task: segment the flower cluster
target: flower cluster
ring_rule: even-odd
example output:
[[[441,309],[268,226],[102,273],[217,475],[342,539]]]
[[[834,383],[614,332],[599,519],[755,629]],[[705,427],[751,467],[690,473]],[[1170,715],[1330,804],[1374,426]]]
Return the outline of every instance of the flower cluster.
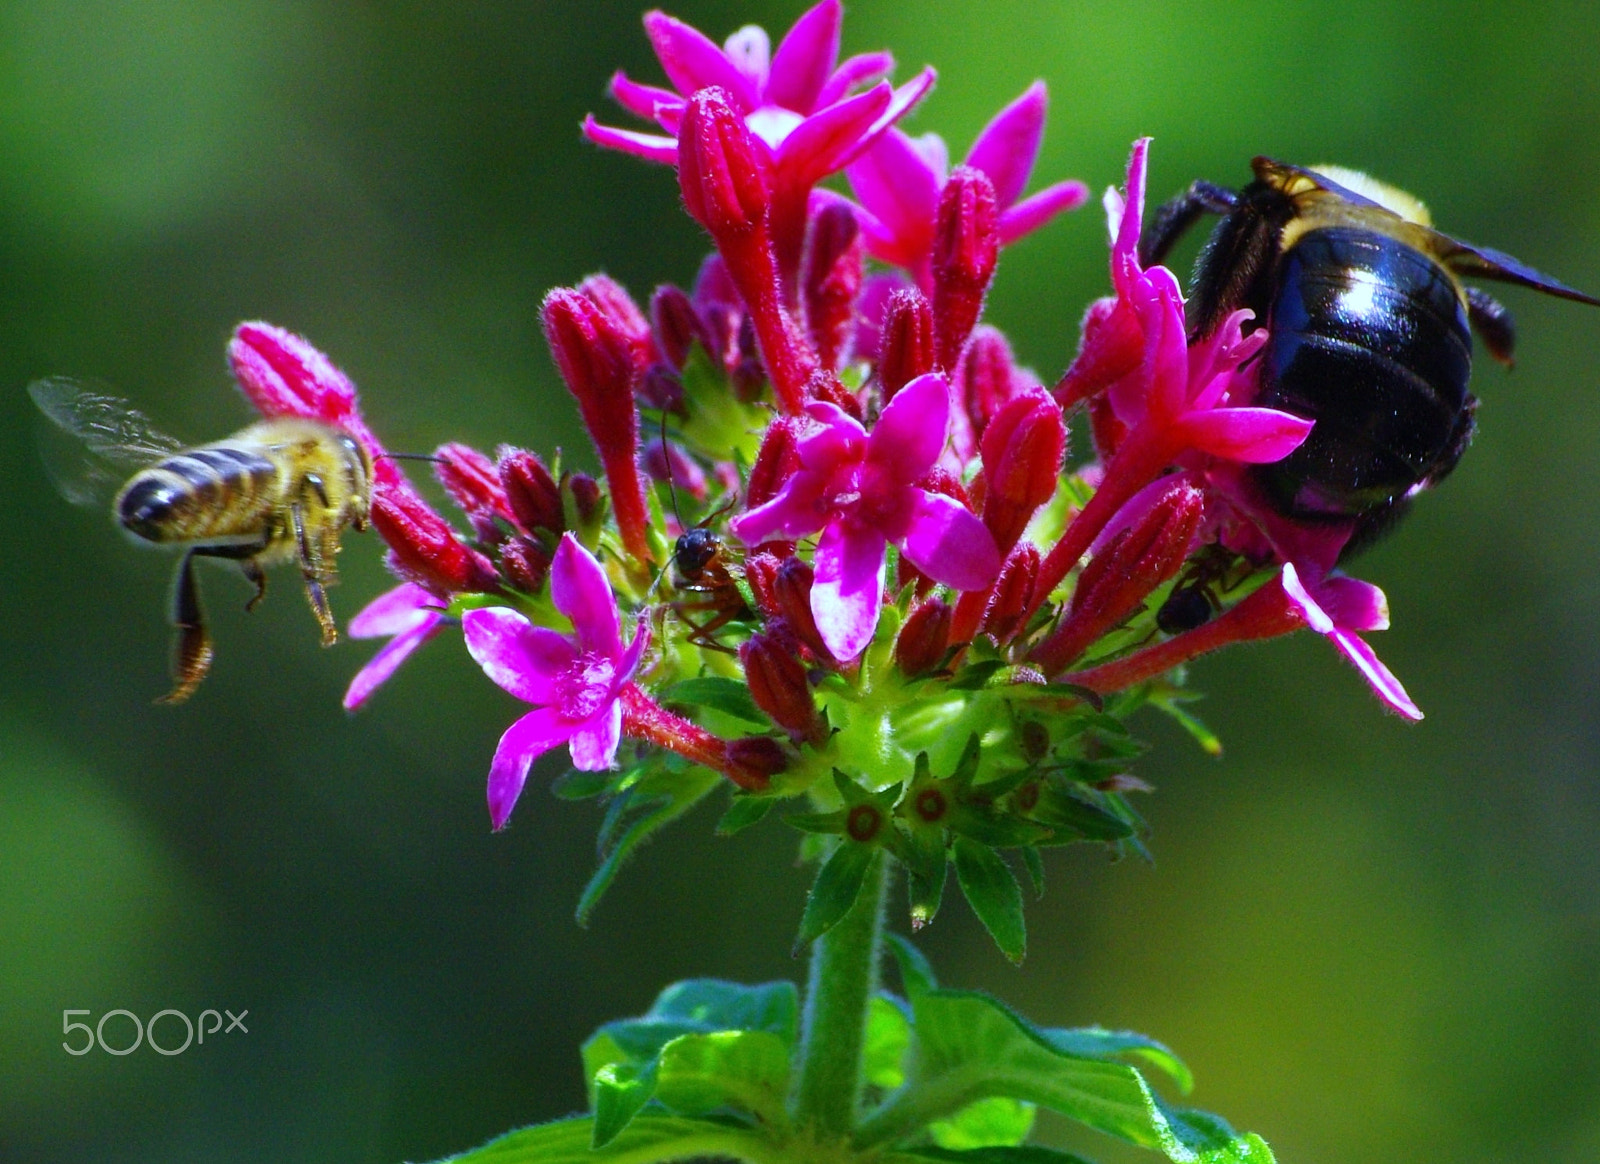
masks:
[[[550,351],[591,437],[604,476],[596,478],[524,449],[439,448],[436,476],[464,517],[462,533],[408,486],[392,460],[380,460],[372,516],[402,583],[355,617],[351,634],[391,640],[353,681],[345,705],[357,707],[421,644],[456,626],[487,677],[531,706],[506,732],[489,768],[493,827],[508,821],[535,756],[566,744],[576,773],[562,787],[620,799],[645,834],[727,780],[737,792],[725,829],[752,823],[784,797],[809,795],[813,811],[789,820],[822,840],[817,853],[887,850],[912,872],[914,921],[933,917],[951,851],[1023,849],[1075,840],[1138,845],[1131,743],[1119,720],[1146,703],[1168,711],[1211,741],[1183,709],[1174,668],[1214,648],[1307,627],[1331,640],[1397,713],[1421,714],[1359,635],[1388,623],[1382,592],[1337,570],[1347,530],[1297,526],[1257,498],[1248,467],[1280,460],[1306,440],[1312,421],[1254,404],[1263,331],[1245,310],[1194,341],[1176,276],[1139,260],[1148,141],[1135,142],[1122,192],[1107,191],[1112,295],[1087,309],[1078,357],[1052,388],[1015,362],[1008,340],[981,316],[1002,250],[1085,200],[1084,184],[1069,180],[1026,194],[1044,128],[1047,90],[1037,82],[996,116],[953,170],[943,141],[897,128],[932,86],[931,69],[895,88],[886,52],[839,59],[840,6],[823,0],[773,49],[761,29],[740,29],[722,47],[661,12],[644,23],[671,89],[613,77],[612,96],[660,132],[583,124],[595,144],[674,167],[684,205],[715,247],[691,287],[658,286],[644,305],[603,275],[549,293],[540,312]],[[347,381],[303,340],[263,325],[244,325],[233,345],[237,374],[262,411],[319,416],[377,447]],[[1068,419],[1087,418],[1096,459],[1068,467]],[[854,197],[819,183],[841,175]]]

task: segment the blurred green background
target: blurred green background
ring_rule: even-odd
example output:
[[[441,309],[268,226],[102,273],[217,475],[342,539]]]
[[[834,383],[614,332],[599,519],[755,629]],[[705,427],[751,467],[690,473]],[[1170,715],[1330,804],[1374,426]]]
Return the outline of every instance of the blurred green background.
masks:
[[[676,976],[797,977],[788,950],[807,882],[781,825],[714,841],[704,812],[645,850],[583,931],[571,911],[592,864],[596,809],[554,801],[536,776],[508,833],[489,834],[482,784],[495,740],[516,709],[447,639],[434,644],[355,718],[337,700],[371,643],[322,652],[292,577],[247,619],[243,585],[215,570],[205,577],[219,653],[213,676],[189,706],[164,708],[168,557],[130,546],[100,513],[67,507],[39,470],[25,383],[47,374],[102,378],[188,439],[212,439],[248,421],[222,361],[231,326],[260,317],[304,333],[352,375],[390,448],[425,450],[446,439],[587,451],[543,347],[534,310],[544,289],[603,268],[636,291],[691,278],[705,247],[665,170],[585,146],[576,129],[586,110],[627,125],[602,94],[612,68],[659,83],[633,3],[340,3],[335,0],[197,0],[133,4],[54,1],[0,5],[0,570],[0,1158],[18,1161],[388,1161],[430,1158],[583,1105],[576,1046],[605,1018],[638,1012]],[[1600,669],[1600,312],[1508,289],[1523,337],[1515,373],[1479,366],[1480,438],[1453,479],[1357,569],[1388,591],[1396,625],[1374,641],[1429,716],[1414,728],[1386,716],[1325,644],[1310,637],[1241,650],[1195,667],[1206,716],[1229,746],[1220,762],[1153,720],[1153,865],[1060,853],[1045,900],[1030,907],[1031,957],[1014,971],[955,900],[924,942],[948,983],[992,989],[1041,1022],[1130,1026],[1170,1042],[1197,1070],[1196,1103],[1268,1136],[1282,1161],[1592,1161],[1600,1157],[1600,821],[1596,674]],[[1153,134],[1153,198],[1201,176],[1240,185],[1252,154],[1357,165],[1423,196],[1443,226],[1591,290],[1600,288],[1600,28],[1590,3],[856,3],[846,15],[845,50],[894,49],[902,76],[933,62],[941,83],[908,127],[943,132],[958,157],[985,120],[1036,76],[1049,81],[1054,105],[1036,183],[1077,175],[1097,189],[1118,180],[1131,138]],[[1006,251],[988,313],[1047,380],[1071,358],[1081,310],[1105,285],[1102,218],[1089,208]],[[61,1011],[249,1009],[248,1028],[173,1057],[64,1053]],[[802,5],[695,2],[673,9],[718,39],[749,21],[781,33]],[[346,618],[387,584],[373,538],[348,537],[335,609]],[[1109,1161],[1135,1158],[1046,1123],[1046,1137]]]

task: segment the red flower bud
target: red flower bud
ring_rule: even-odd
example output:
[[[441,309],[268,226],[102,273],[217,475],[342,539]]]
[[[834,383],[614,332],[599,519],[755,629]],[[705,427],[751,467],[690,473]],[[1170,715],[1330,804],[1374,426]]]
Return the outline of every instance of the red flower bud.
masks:
[[[995,583],[989,592],[979,626],[979,633],[989,635],[1003,644],[1020,630],[1032,595],[1041,559],[1037,549],[1030,544],[1024,543],[1016,547],[1005,561]]]
[[[715,345],[687,294],[679,288],[671,285],[664,285],[657,288],[651,299],[650,309],[657,349],[661,358],[674,369],[681,370],[686,362],[693,343],[698,340],[709,355],[716,355]]]
[[[780,616],[775,592],[776,580],[781,561],[773,554],[763,551],[747,558],[744,565],[745,580],[752,592],[757,609],[769,620]]]
[[[787,769],[789,760],[781,744],[775,739],[765,736],[748,736],[729,741],[725,750],[725,762],[722,770],[728,778],[746,790],[765,790],[770,784],[771,778]]]
[[[774,635],[763,632],[753,636],[740,646],[739,654],[753,702],[779,726],[796,738],[807,738],[819,743],[822,726],[804,668],[795,654]]]
[[[772,592],[777,615],[784,620],[800,645],[815,664],[835,669],[838,665],[822,638],[811,609],[811,593],[814,582],[814,570],[809,564],[791,554],[780,564],[773,579]]]
[[[1153,590],[1176,575],[1192,547],[1204,515],[1204,494],[1186,480],[1177,480],[1140,517],[1102,546],[1079,576],[1066,619],[1030,656],[1048,674],[1056,674],[1082,655],[1099,638],[1128,618]]]
[[[574,290],[558,289],[546,296],[542,309],[545,334],[563,378],[578,403],[582,417],[604,465],[617,523],[625,548],[638,562],[652,560],[647,537],[648,515],[643,482],[636,462],[639,449],[638,417],[633,398],[635,372],[632,340],[592,300]]]
[[[1003,555],[1020,539],[1035,511],[1053,497],[1064,461],[1067,434],[1059,407],[1041,387],[1011,398],[995,415],[986,428],[981,443],[985,485],[983,519]]]
[[[950,643],[949,636],[954,610],[941,599],[933,598],[921,603],[911,611],[901,628],[894,649],[895,663],[902,674],[911,677],[927,674],[945,662]]]
[[[800,467],[796,448],[801,422],[790,418],[780,418],[769,424],[749,474],[746,490],[745,503],[747,508],[754,508],[772,499]]]
[[[686,492],[697,501],[704,501],[707,495],[707,480],[704,471],[677,443],[657,437],[646,443],[643,454],[644,469],[653,480],[667,482],[674,488]]]
[[[802,278],[802,299],[809,336],[824,369],[836,369],[845,352],[853,329],[853,308],[863,277],[862,259],[863,243],[855,216],[846,204],[828,202],[811,221]]]
[[[1052,392],[1063,410],[1070,409],[1082,401],[1096,396],[1112,383],[1137,369],[1144,357],[1144,339],[1142,330],[1132,307],[1115,298],[1106,298],[1091,303],[1082,322],[1078,354]]]
[[[436,449],[435,475],[456,504],[472,519],[475,531],[481,540],[498,540],[494,536],[496,519],[514,523],[514,516],[495,465],[486,455],[463,444],[449,443]]]
[[[371,512],[371,523],[391,549],[393,562],[403,575],[442,595],[463,592],[484,592],[498,590],[498,577],[488,560],[464,544],[452,528],[409,488],[396,488],[375,492]]]
[[[552,560],[552,554],[530,536],[519,534],[507,540],[500,547],[500,564],[502,572],[512,587],[524,593],[535,594],[541,590],[548,575]]]
[[[939,367],[956,368],[964,344],[982,313],[983,302],[996,265],[998,253],[998,206],[993,186],[986,174],[970,166],[957,166],[941,193],[937,216],[932,261],[934,280],[934,314],[937,325]]]
[[[575,472],[563,475],[562,486],[570,497],[577,522],[583,529],[597,534],[599,525],[603,517],[604,496],[598,482],[592,477],[584,473]]]
[[[499,452],[498,469],[514,522],[523,533],[532,534],[542,529],[552,535],[559,535],[565,528],[560,490],[549,471],[537,455],[528,451],[503,447]]]
[[[668,711],[652,700],[634,683],[629,682],[622,690],[623,734],[672,751],[696,763],[721,772],[740,787],[749,790],[763,790],[769,785],[771,776],[786,769],[787,757],[778,741],[767,737],[751,737],[727,742],[702,728]]]
[[[1022,389],[1009,344],[1001,332],[989,325],[980,324],[973,332],[962,360],[958,382],[959,396],[974,434],[980,438],[994,415]]]
[[[636,394],[641,409],[687,415],[684,405],[684,389],[680,377],[666,364],[656,363],[647,368],[637,385]]]
[[[623,286],[605,274],[588,275],[576,289],[598,307],[618,333],[626,337],[631,347],[636,373],[642,373],[655,359],[655,347],[649,322]]]
[[[885,308],[879,347],[880,353],[877,372],[884,402],[888,402],[910,380],[933,370],[935,365],[934,319],[932,307],[920,292],[912,287],[892,292]]]

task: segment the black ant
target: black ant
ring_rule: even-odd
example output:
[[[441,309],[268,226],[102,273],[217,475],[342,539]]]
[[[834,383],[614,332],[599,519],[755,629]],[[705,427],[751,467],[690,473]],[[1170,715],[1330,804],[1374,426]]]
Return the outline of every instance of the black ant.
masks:
[[[688,641],[695,646],[732,653],[732,649],[715,640],[716,633],[732,622],[751,617],[752,613],[736,576],[737,566],[730,563],[730,553],[723,537],[708,527],[709,523],[732,507],[738,501],[736,496],[703,518],[700,523],[687,529],[676,539],[672,553],[675,589],[697,596],[691,600],[679,600],[672,603],[673,610],[690,629]],[[671,460],[666,457],[666,477],[675,518],[682,529]],[[665,412],[662,418],[662,443],[666,445]],[[706,615],[701,622],[691,618],[688,612]]]

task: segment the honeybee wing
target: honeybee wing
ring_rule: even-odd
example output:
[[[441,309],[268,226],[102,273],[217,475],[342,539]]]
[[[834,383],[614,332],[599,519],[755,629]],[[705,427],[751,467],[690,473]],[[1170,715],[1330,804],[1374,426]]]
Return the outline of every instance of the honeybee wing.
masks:
[[[47,472],[62,495],[75,504],[91,505],[106,501],[132,470],[142,468],[184,448],[182,443],[157,429],[146,416],[124,400],[79,381],[58,377],[39,380],[28,386],[29,395],[54,428],[41,434],[41,451]],[[64,441],[63,434],[76,438],[75,442]]]

